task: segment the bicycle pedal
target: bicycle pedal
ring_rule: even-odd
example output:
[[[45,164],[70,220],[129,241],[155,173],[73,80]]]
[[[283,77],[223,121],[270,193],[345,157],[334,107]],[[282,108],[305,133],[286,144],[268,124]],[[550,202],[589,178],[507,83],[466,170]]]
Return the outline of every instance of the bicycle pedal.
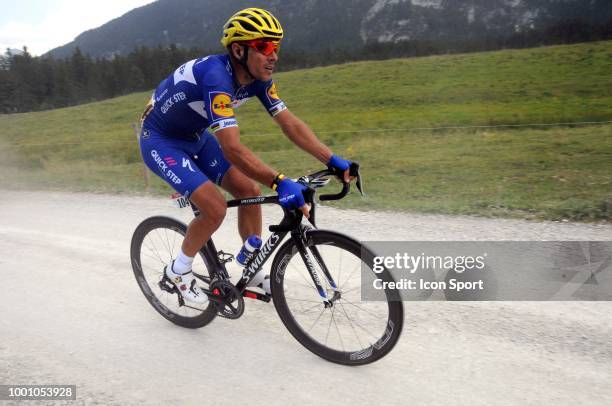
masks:
[[[245,289],[242,295],[245,297],[257,300],[263,301],[267,303],[271,302],[271,296],[266,294],[264,294],[246,289]]]
[[[160,289],[169,293],[176,293],[176,288],[164,274],[164,277],[159,281],[158,285]]]

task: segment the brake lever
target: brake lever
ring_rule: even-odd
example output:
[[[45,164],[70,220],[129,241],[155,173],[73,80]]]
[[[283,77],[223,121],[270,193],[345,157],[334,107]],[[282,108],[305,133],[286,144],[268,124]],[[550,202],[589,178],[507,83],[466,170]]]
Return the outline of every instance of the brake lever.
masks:
[[[315,190],[310,187],[309,186],[307,190],[303,192],[305,202],[310,204],[310,208],[308,220],[316,229],[315,219],[316,203],[315,205],[314,198]]]
[[[365,195],[363,190],[362,181],[360,173],[360,167],[358,163],[354,162],[350,165],[349,171],[349,175],[352,176],[356,177],[356,184],[357,188],[361,195],[361,197]]]

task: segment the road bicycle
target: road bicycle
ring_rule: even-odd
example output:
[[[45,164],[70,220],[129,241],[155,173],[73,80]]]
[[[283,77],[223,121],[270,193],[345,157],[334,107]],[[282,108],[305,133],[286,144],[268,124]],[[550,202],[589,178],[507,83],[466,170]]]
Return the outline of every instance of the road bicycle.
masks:
[[[268,227],[272,234],[245,266],[241,278],[234,285],[225,265],[234,259],[233,255],[217,250],[211,238],[200,250],[192,269],[199,286],[209,297],[208,303],[199,307],[183,300],[176,288],[165,275],[163,269],[177,254],[187,227],[184,223],[169,217],[157,216],[146,219],[136,229],[131,240],[131,262],[136,279],[147,300],[163,317],[180,326],[188,328],[199,328],[207,325],[217,316],[233,319],[239,318],[245,310],[245,297],[273,303],[278,314],[287,329],[302,345],[315,354],[329,361],[345,365],[364,365],[378,360],[390,352],[397,342],[402,331],[404,315],[401,299],[396,290],[384,290],[381,301],[364,301],[361,295],[365,280],[375,277],[393,283],[391,273],[386,269],[376,274],[372,271],[375,255],[369,248],[353,238],[334,231],[318,229],[315,222],[316,208],[315,198],[316,190],[328,184],[331,176],[339,178],[337,171],[327,169],[299,178],[298,182],[306,186],[305,199],[311,206],[309,224],[304,224],[302,211],[283,209],[284,214],[281,223]],[[278,248],[270,269],[271,296],[246,286]],[[279,204],[277,196],[260,196],[227,201],[228,208],[258,204]],[[338,193],[318,196],[321,201],[340,200],[348,194],[351,184],[342,182],[344,188]],[[356,176],[358,190],[363,194],[358,164],[354,163],[350,168],[351,176]],[[194,203],[183,197],[179,199],[179,205],[191,207],[195,216],[201,214]],[[287,234],[289,239],[281,245]]]

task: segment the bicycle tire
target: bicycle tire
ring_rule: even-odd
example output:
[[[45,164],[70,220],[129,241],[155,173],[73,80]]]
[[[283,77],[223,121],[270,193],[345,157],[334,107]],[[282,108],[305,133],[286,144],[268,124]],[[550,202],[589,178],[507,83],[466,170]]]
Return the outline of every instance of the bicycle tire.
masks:
[[[313,326],[307,331],[297,317],[299,311],[292,311],[292,307],[306,306],[307,300],[288,297],[288,292],[293,292],[286,284],[288,275],[292,272],[306,272],[312,283],[312,278],[304,265],[295,242],[293,239],[286,242],[275,257],[271,269],[271,287],[273,300],[277,313],[288,330],[303,346],[313,353],[329,361],[344,365],[364,365],[379,360],[390,352],[396,344],[401,334],[404,319],[403,304],[397,291],[388,289],[384,291],[384,302],[360,301],[358,305],[349,301],[344,295],[357,288],[343,290],[341,271],[354,265],[342,265],[342,255],[349,255],[355,264],[359,263],[360,273],[362,261],[371,271],[375,256],[370,249],[354,239],[339,233],[323,230],[310,230],[305,233],[307,251],[312,255],[312,246],[316,246],[328,268],[334,268],[329,270],[341,291],[341,296],[331,309],[338,308],[337,322],[334,318],[334,310],[326,309],[316,290],[308,294],[308,287],[303,291],[308,295],[312,294],[313,303],[319,300],[322,310],[317,319],[318,321],[326,311],[331,312],[328,330],[324,341],[314,336]],[[367,314],[365,315],[378,325],[377,330],[382,330],[379,338],[375,332],[367,345],[362,344],[357,332],[362,317],[352,318],[345,312],[353,306],[364,311],[364,306],[371,303],[379,303],[378,307],[387,313],[386,320],[382,316],[379,321]],[[344,324],[350,327],[357,338],[356,348],[347,349],[338,327],[345,317]],[[328,342],[332,320],[343,348],[334,348]],[[385,281],[393,281],[391,274],[386,269],[375,276]],[[339,265],[330,267],[329,262],[337,262],[330,249],[341,251]],[[295,285],[299,288],[304,284],[299,279]],[[320,278],[330,288],[325,278]],[[359,290],[363,287],[360,277]],[[294,267],[291,260],[298,264]],[[317,270],[323,269],[318,265]],[[310,286],[314,290],[314,283]],[[308,278],[303,279],[308,283]]]
[[[183,240],[176,235],[184,236],[187,228],[185,224],[172,218],[163,216],[156,216],[147,219],[140,223],[134,232],[131,242],[131,258],[132,268],[138,284],[147,300],[159,314],[173,323],[182,327],[195,329],[203,327],[209,323],[215,318],[217,313],[213,305],[210,301],[206,308],[195,310],[178,306],[178,296],[165,292],[158,286],[155,286],[155,281],[161,280],[164,264],[168,264],[175,255],[174,247]],[[211,279],[212,277],[209,266],[206,262],[202,253],[200,252],[201,263],[196,255],[194,266],[194,272],[201,273],[206,272]],[[151,240],[148,247],[144,241],[153,233],[157,235],[162,246],[161,250],[157,248],[156,244]],[[144,269],[145,267],[153,282],[153,287],[148,281]],[[171,243],[168,235],[163,238],[158,236],[162,233],[174,235]],[[152,262],[155,266],[143,266],[143,258],[148,262]],[[161,297],[167,298],[166,304],[162,303]],[[176,300],[176,305],[171,305],[172,300]],[[190,315],[180,314],[180,310]]]

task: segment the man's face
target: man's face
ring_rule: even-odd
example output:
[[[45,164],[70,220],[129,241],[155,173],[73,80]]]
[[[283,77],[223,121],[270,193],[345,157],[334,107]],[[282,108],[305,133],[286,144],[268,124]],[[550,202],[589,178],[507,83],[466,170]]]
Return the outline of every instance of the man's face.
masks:
[[[278,54],[274,51],[267,56],[255,49],[251,48],[249,51],[249,55],[247,64],[252,75],[257,79],[262,81],[266,81],[270,80],[273,72],[275,68],[275,64],[278,60]]]

